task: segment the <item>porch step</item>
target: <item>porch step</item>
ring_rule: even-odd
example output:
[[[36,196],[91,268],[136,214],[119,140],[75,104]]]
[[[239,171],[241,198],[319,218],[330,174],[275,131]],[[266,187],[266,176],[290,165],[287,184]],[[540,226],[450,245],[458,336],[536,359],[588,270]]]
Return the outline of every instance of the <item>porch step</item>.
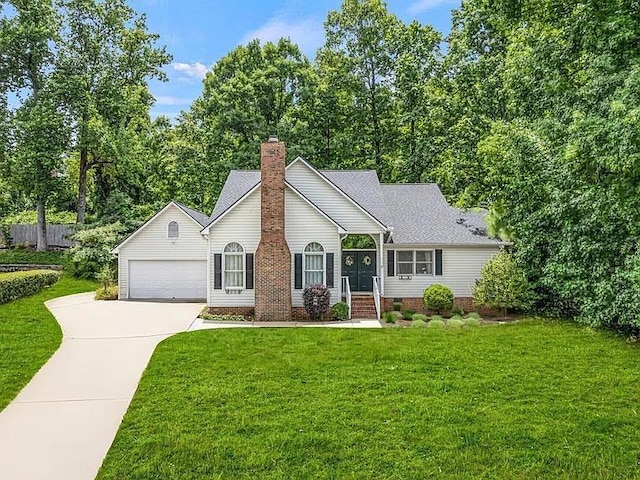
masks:
[[[352,318],[376,319],[376,313],[375,304],[373,296],[352,296],[351,299]]]

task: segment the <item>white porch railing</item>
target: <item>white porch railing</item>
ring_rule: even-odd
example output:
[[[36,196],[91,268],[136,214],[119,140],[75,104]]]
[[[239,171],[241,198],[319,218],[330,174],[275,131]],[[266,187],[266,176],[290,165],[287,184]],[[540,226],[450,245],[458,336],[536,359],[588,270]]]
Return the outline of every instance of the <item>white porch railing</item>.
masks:
[[[347,276],[343,276],[342,279],[342,291],[345,296],[346,302],[348,306],[348,318],[351,319],[352,317],[352,311],[351,290],[350,286],[349,277]]]
[[[380,320],[381,316],[381,308],[380,301],[381,303],[380,280],[380,276],[373,276],[373,294],[376,311],[377,319]]]

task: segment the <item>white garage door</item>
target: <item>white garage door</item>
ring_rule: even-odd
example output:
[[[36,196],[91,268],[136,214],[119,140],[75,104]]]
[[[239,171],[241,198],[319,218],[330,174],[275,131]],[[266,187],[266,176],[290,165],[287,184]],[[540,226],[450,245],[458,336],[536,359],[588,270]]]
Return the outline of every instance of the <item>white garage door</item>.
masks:
[[[182,261],[174,260],[170,261],[162,260],[130,260],[129,265],[129,298],[136,299],[206,299],[206,261]]]

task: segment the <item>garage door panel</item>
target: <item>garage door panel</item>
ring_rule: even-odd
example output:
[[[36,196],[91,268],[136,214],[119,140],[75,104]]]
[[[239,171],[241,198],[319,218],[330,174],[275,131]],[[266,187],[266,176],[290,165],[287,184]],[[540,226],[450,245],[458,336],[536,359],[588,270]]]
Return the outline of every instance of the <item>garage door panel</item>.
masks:
[[[175,260],[130,260],[129,265],[129,298],[137,299],[206,299],[206,261],[199,261],[187,260],[183,261]]]

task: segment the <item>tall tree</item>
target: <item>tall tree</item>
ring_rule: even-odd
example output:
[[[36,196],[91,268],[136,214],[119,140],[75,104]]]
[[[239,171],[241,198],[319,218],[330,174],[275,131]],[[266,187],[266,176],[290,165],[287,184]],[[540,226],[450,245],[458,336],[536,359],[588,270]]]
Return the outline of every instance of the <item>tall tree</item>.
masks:
[[[9,94],[17,98],[19,114],[15,117],[18,121],[15,147],[20,153],[19,157],[32,167],[33,181],[26,183],[36,203],[37,215],[37,249],[40,251],[48,249],[46,230],[46,207],[50,184],[51,168],[58,164],[60,151],[57,147],[58,139],[51,137],[47,128],[59,124],[59,111],[53,98],[57,92],[51,83],[55,57],[54,47],[58,31],[59,19],[51,0],[3,0],[0,7],[0,92],[4,100]],[[52,144],[47,142],[53,140]]]

